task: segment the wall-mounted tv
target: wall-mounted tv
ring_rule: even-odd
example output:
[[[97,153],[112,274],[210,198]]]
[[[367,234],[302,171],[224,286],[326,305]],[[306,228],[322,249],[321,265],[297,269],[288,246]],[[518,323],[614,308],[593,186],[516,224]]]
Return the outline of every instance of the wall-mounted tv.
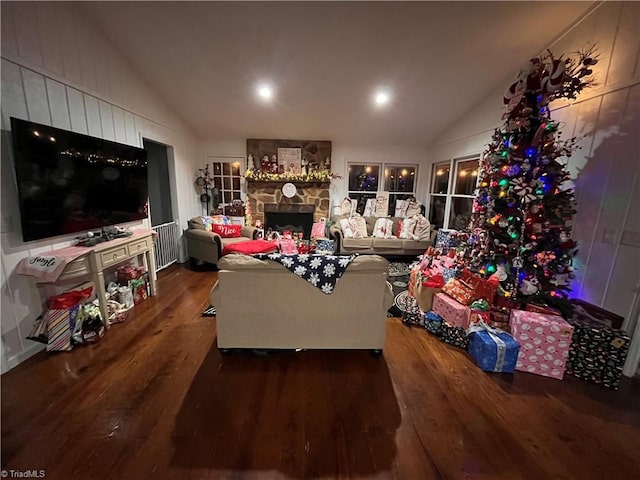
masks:
[[[142,149],[15,118],[11,118],[14,161],[19,197],[23,241],[29,241],[80,232],[147,218],[148,181],[147,176],[147,152]]]

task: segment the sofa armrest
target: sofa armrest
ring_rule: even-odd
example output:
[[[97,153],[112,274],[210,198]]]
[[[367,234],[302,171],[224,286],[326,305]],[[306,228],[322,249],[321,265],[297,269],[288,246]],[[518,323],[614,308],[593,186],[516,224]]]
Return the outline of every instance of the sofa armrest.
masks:
[[[340,227],[334,224],[329,229],[329,237],[335,241],[335,253],[341,253],[341,248],[343,241],[343,235],[342,231]]]
[[[242,226],[241,231],[241,236],[249,238],[255,241],[258,231],[255,227],[244,225],[246,226]]]
[[[222,253],[222,242],[221,237],[217,234],[198,229],[189,229],[184,232],[187,253],[190,258],[216,264]]]
[[[184,232],[184,234],[188,239],[203,242],[209,242],[216,243],[220,245],[221,243],[219,235],[215,233],[197,229],[189,229]]]
[[[341,239],[343,238],[343,234],[340,227],[336,226],[337,225],[332,225],[329,229],[329,235],[334,239]]]

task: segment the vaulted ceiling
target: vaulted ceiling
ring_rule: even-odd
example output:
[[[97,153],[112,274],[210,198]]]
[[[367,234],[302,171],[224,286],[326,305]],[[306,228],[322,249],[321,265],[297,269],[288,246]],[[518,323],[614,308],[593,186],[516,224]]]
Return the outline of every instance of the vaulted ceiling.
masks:
[[[148,2],[85,2],[82,10],[201,139],[278,138],[303,138],[326,139],[352,144],[426,145],[495,88],[505,87],[527,60],[548,45],[589,9],[593,2]],[[261,80],[271,81],[277,90],[273,103],[267,105],[256,100],[253,87]],[[375,87],[384,85],[392,91],[392,102],[384,109],[376,109],[370,100]]]

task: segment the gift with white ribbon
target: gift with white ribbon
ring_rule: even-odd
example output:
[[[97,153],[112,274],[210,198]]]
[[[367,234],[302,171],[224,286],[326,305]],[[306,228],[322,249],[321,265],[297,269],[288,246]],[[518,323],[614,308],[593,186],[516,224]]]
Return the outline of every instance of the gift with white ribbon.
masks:
[[[469,337],[469,352],[472,357],[480,368],[485,371],[495,372],[512,373],[515,371],[520,345],[511,335],[498,329],[492,328],[482,321],[471,326],[466,330]]]

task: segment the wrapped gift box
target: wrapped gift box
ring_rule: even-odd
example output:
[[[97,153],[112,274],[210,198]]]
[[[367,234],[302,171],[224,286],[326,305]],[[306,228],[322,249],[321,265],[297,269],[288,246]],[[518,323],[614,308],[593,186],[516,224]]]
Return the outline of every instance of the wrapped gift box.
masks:
[[[142,277],[146,272],[145,268],[143,267],[134,266],[130,264],[119,266],[116,270],[116,275],[118,283],[122,285],[127,285],[129,280],[133,280]]]
[[[445,284],[443,288],[443,292],[447,294],[456,300],[460,303],[464,305],[469,305],[475,300],[474,296],[474,292],[472,287],[463,281],[455,278],[450,280]]]
[[[608,311],[584,301],[584,300],[574,298],[570,300],[573,305],[577,313],[597,319],[605,325],[615,329],[621,329],[624,321],[624,317]]]
[[[439,229],[437,232],[435,246],[436,248],[440,248],[443,252],[447,252],[451,248],[457,247],[460,243],[459,232],[455,230],[451,229]]]
[[[491,305],[494,301],[498,286],[497,284],[492,283],[476,274],[472,273],[470,270],[465,268],[460,272],[460,280],[461,280],[472,287],[474,299],[484,299]]]
[[[624,364],[628,353],[630,342],[630,337],[625,331],[611,328],[597,320],[579,315],[575,315],[569,322],[575,327],[568,358],[566,370],[568,374],[589,382],[599,384],[615,390],[618,388]]]
[[[511,333],[511,328],[509,322],[509,318],[510,314],[503,310],[492,309],[490,312],[490,319],[488,325],[493,328],[497,328],[506,332]]]
[[[437,336],[441,336],[442,330],[443,318],[433,311],[429,311],[424,314],[424,325],[426,330],[431,333]]]
[[[463,305],[444,293],[439,293],[435,295],[433,302],[432,310],[443,318],[447,322],[452,325],[465,329],[469,326],[470,312],[469,307]]]
[[[470,309],[470,320],[469,324],[472,325],[482,322],[489,325],[491,321],[491,313],[488,311]]]
[[[401,316],[403,324],[409,325],[422,326],[423,324],[423,316],[421,312],[417,309],[409,311],[402,311]]]
[[[520,344],[509,334],[495,329],[486,329],[486,326],[472,326],[469,330],[469,353],[479,367],[484,371],[495,372],[514,373],[520,348]]]
[[[469,342],[465,329],[463,328],[452,325],[446,321],[442,321],[441,337],[443,341],[454,346],[457,346],[466,350],[468,348]]]
[[[521,345],[516,368],[518,370],[558,379],[563,378],[574,328],[561,317],[522,310],[511,310],[510,325],[513,336]]]

